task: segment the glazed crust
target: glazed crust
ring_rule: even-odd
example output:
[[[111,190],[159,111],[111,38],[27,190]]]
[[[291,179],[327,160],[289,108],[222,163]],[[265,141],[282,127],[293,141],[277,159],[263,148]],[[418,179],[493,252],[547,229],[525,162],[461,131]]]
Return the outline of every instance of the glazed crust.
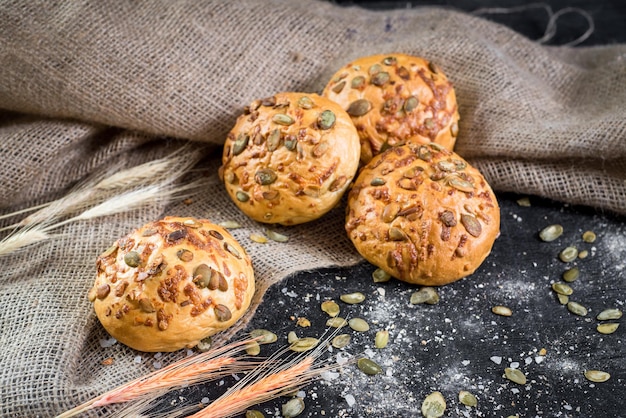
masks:
[[[391,54],[362,57],[346,65],[335,73],[325,88],[322,95],[336,102],[350,114],[359,134],[361,145],[361,161],[364,165],[384,149],[410,141],[421,144],[435,142],[450,150],[454,149],[458,128],[459,116],[454,88],[440,68],[425,59],[404,54]]]
[[[97,258],[97,273],[95,283],[89,294],[98,318],[109,334],[125,345],[140,351],[151,352],[168,352],[197,345],[199,341],[231,326],[247,311],[255,290],[254,274],[250,258],[237,241],[224,229],[204,219],[168,217],[161,220],[147,224],[118,241],[110,248]]]
[[[354,177],[358,168],[360,147],[358,135],[348,114],[335,103],[318,95],[293,92],[285,92],[250,104],[239,118],[225,141],[220,175],[233,202],[247,215],[256,221],[273,224],[294,225],[317,219],[336,205]]]
[[[420,145],[406,144],[388,150],[373,158],[369,164],[362,169],[349,194],[346,221],[346,231],[359,253],[367,260],[400,280],[415,284],[435,286],[450,283],[473,273],[489,254],[499,233],[500,221],[500,210],[494,193],[478,170],[471,166],[458,155],[436,144]]]

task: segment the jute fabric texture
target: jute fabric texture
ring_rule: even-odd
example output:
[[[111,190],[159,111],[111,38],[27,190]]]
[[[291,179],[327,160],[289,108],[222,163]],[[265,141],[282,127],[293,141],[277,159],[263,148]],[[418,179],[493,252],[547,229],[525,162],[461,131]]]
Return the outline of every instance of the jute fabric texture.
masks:
[[[310,0],[164,1],[4,1],[0,6],[0,211],[7,213],[59,198],[92,173],[115,166],[130,167],[165,156],[178,149],[204,158],[188,176],[214,179],[189,202],[175,201],[87,221],[72,222],[60,229],[55,238],[2,257],[0,281],[0,416],[52,416],[119,384],[153,370],[148,358],[117,343],[110,347],[86,297],[95,275],[95,258],[118,238],[147,222],[168,215],[239,221],[243,228],[232,231],[252,256],[259,288],[247,319],[262,300],[265,289],[293,272],[328,266],[352,265],[361,261],[343,230],[344,209],[341,205],[317,221],[291,228],[276,228],[290,237],[289,242],[256,245],[247,238],[264,227],[245,218],[230,201],[216,177],[223,139],[246,103],[282,91],[320,92],[327,79],[340,67],[358,56],[399,52],[425,57],[435,62],[454,83],[461,117],[456,151],[481,170],[496,191],[530,194],[626,215],[626,45],[580,48],[546,47],[485,19],[438,7],[376,12]],[[188,354],[179,352],[162,356],[163,364]],[[220,338],[226,340],[245,324],[245,320]],[[18,221],[20,217],[2,220],[4,226]],[[108,366],[101,363],[110,357],[115,361]]]

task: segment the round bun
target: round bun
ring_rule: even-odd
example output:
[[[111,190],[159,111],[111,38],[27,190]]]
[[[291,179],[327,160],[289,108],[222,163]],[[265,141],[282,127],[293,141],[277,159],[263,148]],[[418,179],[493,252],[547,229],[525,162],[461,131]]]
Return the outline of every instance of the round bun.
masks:
[[[220,173],[227,191],[234,202],[245,214],[256,221],[273,224],[294,225],[317,219],[335,206],[353,179],[358,168],[360,148],[358,135],[348,114],[335,103],[315,94],[284,92],[268,98],[252,102],[238,119],[225,142]]]
[[[323,96],[335,101],[350,114],[359,134],[361,143],[361,160],[364,165],[384,149],[411,141],[417,143],[437,143],[453,151],[458,131],[458,123],[459,117],[455,93],[453,87],[441,70],[432,63],[422,58],[396,53],[397,54],[377,55],[360,58],[344,66],[331,79],[323,91]]]
[[[388,150],[373,158],[371,162],[362,169],[349,194],[346,221],[346,231],[359,253],[367,260],[400,280],[414,284],[434,286],[447,284],[473,273],[489,254],[495,240],[499,234],[500,220],[500,211],[495,195],[481,174],[455,153],[435,144],[422,145],[406,144]]]
[[[237,241],[224,229],[206,220],[197,220],[193,218],[167,217],[161,220],[147,224],[118,241],[110,248],[97,258],[97,274],[95,283],[89,294],[98,318],[110,335],[122,343],[137,350],[148,352],[168,352],[197,345],[199,341],[231,326],[247,311],[255,289],[254,274],[250,258]]]

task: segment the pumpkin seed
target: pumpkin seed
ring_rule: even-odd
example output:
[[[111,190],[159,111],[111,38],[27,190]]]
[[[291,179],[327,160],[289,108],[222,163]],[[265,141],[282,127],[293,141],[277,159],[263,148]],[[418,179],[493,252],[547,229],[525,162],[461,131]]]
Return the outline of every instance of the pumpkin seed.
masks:
[[[362,88],[365,83],[365,77],[363,76],[357,76],[351,80],[351,88],[354,89],[358,89]]]
[[[586,316],[587,314],[587,309],[583,306],[580,304],[576,302],[571,301],[567,303],[567,307],[570,312],[577,315],[582,316]]]
[[[237,137],[233,145],[233,155],[238,155],[243,152],[243,150],[247,147],[250,138],[248,134],[242,133]]]
[[[237,191],[235,194],[237,200],[243,203],[247,202],[250,198],[250,196],[245,192],[241,191]]]
[[[357,367],[364,373],[368,375],[376,375],[382,373],[383,370],[382,367],[372,360],[364,357],[357,359]]]
[[[564,262],[570,262],[574,260],[575,260],[578,255],[578,251],[575,247],[571,246],[569,246],[562,250],[559,255],[560,260]]]
[[[245,350],[248,355],[253,356],[260,354],[260,346],[258,342],[257,341],[253,341],[247,344]]]
[[[272,230],[268,229],[264,229],[264,231],[268,238],[272,240],[272,241],[281,242],[281,243],[289,241],[289,237]]]
[[[281,133],[280,129],[273,129],[268,136],[266,144],[267,146],[268,151],[275,151],[279,147],[281,139]]]
[[[314,348],[318,345],[319,341],[318,339],[311,337],[306,337],[304,338],[300,338],[293,342],[289,347],[289,349],[295,352],[303,352],[308,351]]]
[[[324,155],[330,146],[328,142],[327,141],[323,141],[318,144],[314,147],[312,151],[312,155],[317,158],[318,158]]]
[[[193,274],[193,282],[200,288],[207,288],[209,285],[214,272],[212,268],[207,265],[203,263],[199,265],[194,269]]]
[[[357,318],[351,318],[348,322],[348,324],[352,330],[359,332],[365,332],[369,330],[370,328],[369,324],[364,320],[361,318],[355,317]]]
[[[349,334],[341,334],[336,336],[332,339],[331,343],[334,348],[340,349],[345,347],[350,343],[351,337]]]
[[[580,272],[579,268],[578,267],[574,267],[567,270],[563,273],[562,277],[564,281],[570,283],[575,281],[579,278]]]
[[[528,197],[524,197],[517,200],[518,207],[519,206],[524,207],[530,207],[531,205],[530,199]]]
[[[199,341],[196,347],[197,347],[200,352],[206,352],[210,350],[212,345],[212,337],[209,336]]]
[[[141,257],[139,253],[135,251],[130,251],[124,255],[124,262],[130,267],[135,268],[133,267],[138,267],[141,263]]]
[[[429,70],[434,74],[438,74],[439,71],[437,66],[432,62],[429,62],[428,65]]]
[[[497,315],[508,317],[512,316],[512,310],[509,308],[505,306],[499,305],[491,307],[492,313],[496,314]]]
[[[226,229],[234,229],[241,228],[241,224],[238,223],[238,222],[230,220],[225,221],[221,222],[218,225]]]
[[[390,79],[390,76],[388,72],[381,71],[374,75],[371,79],[371,83],[377,86],[381,87],[385,85]]]
[[[372,274],[373,281],[376,283],[380,283],[389,281],[391,279],[391,275],[387,272],[381,268],[377,268]]]
[[[381,70],[382,72],[382,68],[380,64],[374,64],[368,69],[368,73],[373,76],[374,75],[378,74]]]
[[[621,318],[622,316],[622,311],[618,309],[614,308],[612,309],[606,309],[601,312],[597,315],[597,319],[602,321],[607,320],[616,320]]]
[[[402,229],[395,227],[391,227],[388,232],[389,238],[389,240],[394,241],[406,241],[408,238],[406,234]]]
[[[303,109],[311,109],[314,105],[314,103],[310,97],[306,96],[303,96],[299,98],[298,103],[298,107],[302,108]]]
[[[340,328],[349,324],[348,323],[345,318],[337,317],[332,317],[327,320],[326,325],[327,326],[335,328]]]
[[[346,84],[346,81],[344,80],[332,87],[331,89],[334,93],[338,94],[342,91]]]
[[[358,99],[350,104],[347,110],[348,115],[357,117],[364,115],[370,111],[372,107],[371,103],[365,99]]]
[[[476,407],[477,405],[477,398],[471,393],[467,391],[463,390],[462,389],[459,393],[459,402],[464,405],[470,407]]]
[[[527,379],[524,373],[518,369],[510,368],[505,368],[505,377],[509,380],[515,383],[522,385],[526,384],[527,380]]]
[[[261,412],[257,410],[247,410],[245,414],[245,418],[265,418],[264,414]]]
[[[400,210],[400,205],[396,202],[391,202],[384,207],[381,215],[383,222],[388,223],[392,222],[396,217]]]
[[[289,344],[292,344],[296,342],[299,338],[294,331],[290,331],[287,336],[287,340]]]
[[[377,178],[372,179],[370,183],[371,186],[380,186],[386,184],[386,180],[382,178],[378,177],[375,177]]]
[[[357,304],[362,302],[365,300],[365,296],[363,293],[359,292],[352,292],[354,293],[342,294],[340,297],[341,300],[346,303],[351,304]]]
[[[473,216],[468,214],[461,214],[460,220],[467,232],[471,235],[475,237],[479,237],[482,231],[481,223]]]
[[[256,171],[254,178],[257,183],[261,185],[267,185],[271,184],[275,182],[277,178],[277,174],[271,169],[267,168],[263,168]]]
[[[268,242],[268,241],[267,237],[257,233],[253,233],[248,237],[254,242],[263,244]]]
[[[423,303],[430,304],[434,304],[438,303],[440,299],[438,294],[435,288],[431,287],[422,287],[421,289],[413,293],[410,298],[410,303],[414,305]]]
[[[385,348],[388,344],[389,338],[389,331],[385,330],[380,330],[376,332],[375,341],[375,347],[379,349]]]
[[[110,292],[110,287],[109,285],[105,283],[97,288],[96,293],[96,297],[101,300],[107,297]]]
[[[383,63],[388,66],[394,65],[397,64],[397,58],[392,56],[390,56],[383,59]]]
[[[320,129],[325,130],[327,130],[333,127],[336,121],[336,117],[334,113],[330,110],[324,110],[318,117],[317,121],[317,125]]]
[[[592,231],[588,230],[583,233],[582,236],[583,241],[587,243],[591,243],[595,242],[596,238],[596,234]]]
[[[278,113],[274,115],[273,114],[272,121],[275,123],[280,125],[287,126],[292,125],[295,121],[293,118],[288,115],[282,113]]]
[[[405,101],[404,105],[404,109],[406,113],[410,112],[418,107],[419,103],[419,101],[416,96],[411,96]]]
[[[610,379],[610,374],[606,372],[598,370],[586,370],[584,373],[585,378],[586,378],[590,381],[598,383],[601,383],[606,381]]]
[[[417,154],[420,159],[424,161],[429,162],[432,160],[432,153],[428,147],[424,146],[420,146],[417,151]]]
[[[260,344],[267,344],[272,343],[277,341],[277,335],[269,330],[263,329],[256,329],[251,331],[250,332],[250,336],[256,340]]]
[[[563,227],[557,223],[552,225],[548,226],[541,230],[539,234],[540,239],[545,242],[550,242],[555,240],[562,235],[563,231]]]
[[[582,259],[586,258],[589,254],[590,253],[586,250],[583,250],[579,252],[578,256],[581,260]]]
[[[141,311],[147,313],[152,313],[156,311],[156,310],[152,302],[149,298],[145,297],[139,299],[138,304]]]
[[[336,317],[340,313],[340,309],[339,305],[335,302],[331,300],[328,300],[321,303],[321,310],[326,313],[331,317]]]
[[[227,242],[225,242],[224,245],[224,249],[230,253],[234,256],[239,259],[241,259],[241,256],[239,252],[231,243]]]
[[[459,128],[457,123],[456,122],[452,124],[450,128],[450,132],[451,136],[456,138],[458,136]]]
[[[224,322],[228,321],[232,318],[232,314],[230,310],[227,306],[220,304],[219,304],[214,307],[215,316],[219,322]]]
[[[282,414],[284,418],[290,418],[295,417],[299,415],[304,411],[305,407],[304,400],[303,402],[302,398],[296,397],[283,404],[281,408]]]
[[[566,295],[561,294],[557,293],[557,298],[560,304],[562,305],[566,305],[569,301],[569,297]]]
[[[474,191],[474,187],[473,184],[467,181],[461,179],[455,176],[451,177],[447,180],[447,184],[460,191],[469,193]]]
[[[443,396],[440,391],[435,391],[428,395],[424,400],[421,406],[421,410],[422,414],[425,418],[437,418],[442,417],[444,413],[446,408],[446,404],[445,400]]]
[[[194,256],[193,252],[190,251],[186,249],[179,249],[176,254],[179,259],[184,262],[188,262],[192,260]]]
[[[597,327],[597,331],[602,334],[611,334],[615,332],[619,326],[619,324],[617,323],[602,323],[604,324],[599,324]]]
[[[563,283],[557,282],[552,284],[552,288],[556,293],[569,296],[573,293],[573,289],[568,285]]]

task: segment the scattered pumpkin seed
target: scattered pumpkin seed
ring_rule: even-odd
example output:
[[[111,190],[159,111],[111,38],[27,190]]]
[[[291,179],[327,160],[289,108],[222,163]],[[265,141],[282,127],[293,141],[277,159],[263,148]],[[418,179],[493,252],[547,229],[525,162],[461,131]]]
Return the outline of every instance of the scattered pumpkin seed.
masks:
[[[557,298],[560,304],[562,305],[566,305],[569,301],[569,296],[558,293],[557,294]]]
[[[491,310],[494,314],[502,316],[508,317],[512,316],[512,310],[506,306],[498,305],[497,306],[493,306]]]
[[[257,341],[253,341],[247,344],[245,350],[248,355],[253,356],[260,354],[260,346],[258,342]]]
[[[573,289],[568,285],[564,283],[558,282],[556,282],[552,284],[552,288],[556,293],[569,296],[573,293]]]
[[[334,348],[340,349],[345,347],[350,343],[351,337],[349,334],[339,334],[332,339],[331,343]]]
[[[135,251],[130,251],[124,255],[124,262],[130,267],[138,267],[141,263],[141,257],[139,253]]]
[[[566,262],[570,262],[574,260],[575,260],[578,255],[578,251],[575,247],[571,246],[568,246],[559,253],[559,257],[561,261]]]
[[[377,268],[372,274],[373,281],[376,283],[386,282],[390,280],[391,279],[391,275],[387,272],[381,268]]]
[[[601,312],[597,315],[597,319],[602,321],[607,320],[616,320],[621,318],[622,316],[622,311],[618,309],[614,308],[610,309],[606,309]]]
[[[250,332],[250,336],[256,340],[260,344],[267,344],[272,343],[277,341],[277,335],[269,330],[263,329],[256,329],[251,331]]]
[[[579,252],[578,257],[581,259],[585,259],[589,254],[590,253],[586,250],[583,250]]]
[[[245,414],[245,418],[265,418],[264,414],[260,411],[256,410],[247,410]]]
[[[517,200],[517,202],[518,206],[525,207],[530,207],[531,205],[530,200],[528,197],[524,197]]]
[[[421,289],[413,293],[410,298],[410,303],[414,305],[423,303],[430,304],[434,304],[438,303],[440,299],[438,294],[434,287],[422,287]]]
[[[357,117],[364,115],[370,111],[372,107],[371,103],[365,99],[358,99],[350,104],[347,110],[348,115]]]
[[[382,373],[383,370],[382,367],[372,360],[364,357],[357,359],[357,367],[364,373],[368,375],[376,375]]]
[[[539,234],[540,239],[545,242],[550,242],[555,240],[562,235],[563,231],[563,227],[559,224],[555,224],[548,226],[541,230]]]
[[[290,331],[287,336],[287,340],[289,344],[292,344],[296,342],[299,338],[297,335],[294,331]]]
[[[362,318],[354,317],[356,318],[351,318],[348,322],[348,324],[352,330],[359,332],[365,332],[369,330],[370,328],[369,324],[363,319]]]
[[[570,283],[575,281],[579,278],[580,272],[579,268],[577,267],[572,267],[564,272],[562,276],[563,280],[566,282]]]
[[[459,402],[464,405],[470,407],[476,407],[477,405],[477,398],[471,393],[467,391],[463,390],[462,389],[459,393]]]
[[[587,309],[583,306],[580,304],[576,302],[571,301],[567,303],[567,307],[570,312],[576,315],[582,316],[586,316],[587,314]]]
[[[440,391],[435,391],[428,395],[424,400],[421,406],[421,410],[422,414],[425,418],[437,418],[442,417],[444,413],[446,408],[446,404],[445,399]]]
[[[321,303],[321,310],[326,313],[331,317],[337,317],[340,312],[340,308],[338,304],[332,300],[328,300]]]
[[[300,338],[290,344],[289,349],[295,352],[303,352],[308,351],[314,348],[318,345],[319,341],[317,338],[311,337],[303,337],[305,338]]]
[[[282,113],[278,113],[274,115],[273,114],[272,121],[275,123],[280,125],[287,126],[292,125],[295,121],[293,118],[288,115]]]
[[[218,224],[220,226],[226,229],[234,229],[241,228],[241,224],[238,223],[238,222],[231,220],[226,220],[228,221],[223,221]]]
[[[340,328],[349,324],[348,323],[345,318],[337,317],[332,317],[327,320],[326,325],[330,327],[336,328]]]
[[[284,418],[290,418],[295,417],[299,415],[304,411],[305,407],[304,402],[302,398],[296,397],[283,404],[281,408],[282,414]]]
[[[375,347],[379,349],[385,348],[388,344],[389,338],[389,331],[387,330],[380,330],[376,332],[375,341]]]
[[[310,327],[311,325],[311,324],[310,320],[304,317],[298,317],[297,320],[296,325],[302,327]]]
[[[597,327],[597,331],[602,334],[611,334],[615,332],[619,326],[619,324],[617,323],[602,323],[604,324],[599,324]]]
[[[342,294],[340,297],[341,301],[342,301],[348,304],[357,304],[363,302],[366,298],[364,294],[360,292],[352,292],[354,293]]]
[[[268,242],[268,241],[267,237],[257,233],[253,233],[248,237],[254,242],[263,244]]]
[[[206,352],[210,350],[212,345],[212,338],[209,336],[199,341],[196,347],[197,347],[200,352]]]
[[[584,373],[585,378],[586,378],[590,381],[598,383],[601,383],[606,381],[610,379],[610,374],[606,372],[598,370],[586,370]]]
[[[509,380],[515,383],[522,385],[526,384],[527,380],[527,379],[524,373],[518,369],[510,368],[505,368],[505,377]]]
[[[588,230],[583,233],[582,236],[583,241],[587,243],[591,243],[595,242],[596,238],[597,238],[595,233],[592,231]]]
[[[264,229],[264,231],[268,238],[272,240],[272,241],[281,242],[281,243],[289,241],[289,237],[287,236],[272,230],[268,229]]]

